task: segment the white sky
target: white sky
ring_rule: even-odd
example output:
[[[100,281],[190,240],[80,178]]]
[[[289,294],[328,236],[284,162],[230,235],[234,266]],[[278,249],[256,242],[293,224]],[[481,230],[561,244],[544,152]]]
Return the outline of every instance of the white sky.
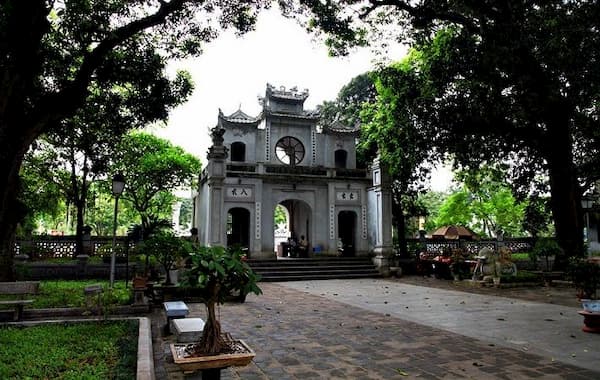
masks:
[[[233,32],[226,32],[204,48],[204,52],[200,57],[176,62],[170,65],[170,70],[183,69],[191,73],[196,88],[187,102],[172,111],[166,127],[152,129],[155,134],[168,139],[201,159],[205,165],[207,148],[211,145],[208,130],[216,125],[219,107],[227,116],[240,108],[251,116],[257,116],[260,111],[258,96],[264,96],[267,83],[288,88],[296,86],[301,90],[308,89],[310,95],[305,104],[305,109],[313,109],[325,100],[334,100],[341,88],[356,76],[374,68],[376,55],[367,49],[361,49],[344,58],[329,57],[325,47],[321,42],[315,41],[296,21],[283,18],[276,9],[261,12],[255,30],[237,38]],[[447,186],[448,178],[442,173],[432,177],[433,190],[442,190]],[[386,58],[399,61],[406,53],[405,48],[399,47]]]

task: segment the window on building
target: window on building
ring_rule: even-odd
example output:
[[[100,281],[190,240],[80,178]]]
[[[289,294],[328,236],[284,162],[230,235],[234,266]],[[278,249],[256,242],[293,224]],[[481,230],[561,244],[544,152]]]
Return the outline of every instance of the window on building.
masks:
[[[231,144],[231,161],[235,161],[242,162],[246,160],[245,155],[246,148],[244,143],[240,142],[235,142]]]
[[[277,142],[275,150],[278,159],[284,164],[294,166],[300,163],[303,159],[305,155],[305,149],[302,143],[297,139],[293,137],[287,136],[282,138]]]
[[[344,150],[336,150],[334,153],[335,167],[338,168],[346,168],[347,166],[347,152]]]

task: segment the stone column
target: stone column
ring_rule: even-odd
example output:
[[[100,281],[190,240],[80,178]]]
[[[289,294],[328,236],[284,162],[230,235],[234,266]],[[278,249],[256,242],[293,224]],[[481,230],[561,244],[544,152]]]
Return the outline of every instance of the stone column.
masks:
[[[222,216],[224,196],[224,182],[226,169],[227,149],[223,144],[223,135],[226,131],[218,126],[211,130],[211,135],[213,140],[213,144],[209,149],[207,157],[208,161],[207,170],[208,197],[207,208],[208,215],[207,236],[208,243],[212,246],[220,245],[221,246],[226,246],[224,235],[224,216]]]
[[[371,191],[374,191],[376,212],[375,229],[375,242],[373,250],[375,254],[373,260],[375,264],[384,276],[389,276],[390,258],[393,254],[392,229],[392,203],[391,184],[389,175],[385,166],[378,157],[374,161],[371,168],[373,187]]]

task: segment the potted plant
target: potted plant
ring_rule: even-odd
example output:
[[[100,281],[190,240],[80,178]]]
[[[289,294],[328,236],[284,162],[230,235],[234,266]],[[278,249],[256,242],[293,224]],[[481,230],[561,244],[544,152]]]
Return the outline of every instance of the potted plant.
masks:
[[[576,258],[572,258],[567,267],[567,275],[572,281],[577,291],[584,310],[577,312],[584,317],[584,325],[582,329],[585,332],[596,333],[600,333],[600,300],[597,299],[597,290],[600,283],[600,265],[590,259]]]
[[[216,306],[225,302],[232,293],[239,292],[244,295],[249,293],[262,294],[261,290],[257,285],[259,278],[252,270],[243,258],[244,253],[240,249],[216,247],[200,247],[197,251],[190,254],[190,268],[184,272],[182,285],[192,288],[205,302],[207,316],[200,341],[192,344],[171,344],[174,361],[186,370],[193,370],[215,368],[221,368],[231,365],[246,365],[252,360],[254,353],[243,341],[229,339],[230,334],[223,334],[216,310]],[[245,354],[240,352],[243,345],[247,349]]]
[[[137,248],[139,252],[147,256],[153,256],[156,260],[164,269],[166,276],[164,285],[172,285],[171,270],[176,269],[175,265],[179,259],[185,256],[192,248],[190,242],[182,238],[177,237],[171,232],[160,232],[143,241]]]
[[[563,252],[561,248],[555,240],[550,238],[542,238],[537,240],[530,254],[530,258],[532,262],[536,263],[538,270],[545,271],[551,271],[556,257],[562,254]]]
[[[577,292],[578,297],[582,300],[597,300],[597,290],[600,283],[600,266],[596,263],[583,258],[571,258],[567,267],[567,276],[573,283]]]

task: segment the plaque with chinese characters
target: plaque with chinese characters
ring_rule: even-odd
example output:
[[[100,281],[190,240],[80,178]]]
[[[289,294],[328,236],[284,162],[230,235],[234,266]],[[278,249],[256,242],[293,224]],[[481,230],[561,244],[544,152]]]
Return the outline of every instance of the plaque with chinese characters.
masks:
[[[359,199],[359,192],[356,190],[345,190],[343,191],[337,191],[336,194],[336,200],[339,201],[358,201]]]
[[[248,200],[252,198],[253,196],[253,192],[251,187],[241,186],[235,186],[233,187],[228,187],[226,191],[226,196],[229,198],[237,199],[242,200]]]

